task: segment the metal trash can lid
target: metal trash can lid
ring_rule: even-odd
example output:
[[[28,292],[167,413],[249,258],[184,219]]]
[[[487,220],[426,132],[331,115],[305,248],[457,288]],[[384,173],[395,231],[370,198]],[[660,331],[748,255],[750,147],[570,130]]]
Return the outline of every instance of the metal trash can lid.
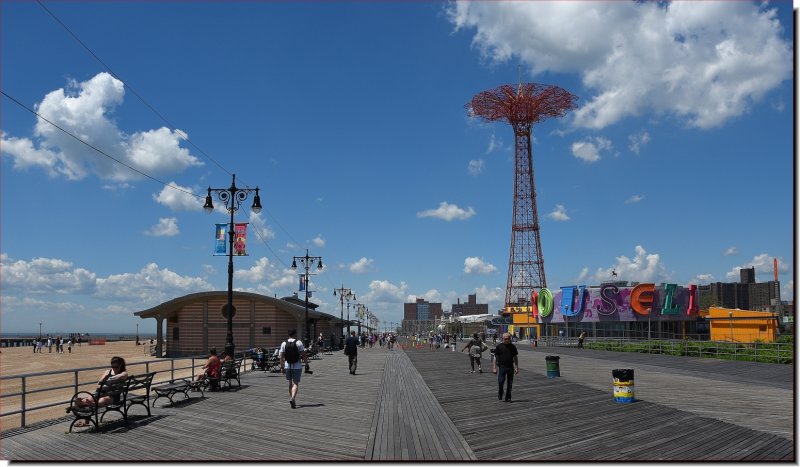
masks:
[[[545,360],[559,360],[560,358],[560,356],[547,355],[545,358]]]

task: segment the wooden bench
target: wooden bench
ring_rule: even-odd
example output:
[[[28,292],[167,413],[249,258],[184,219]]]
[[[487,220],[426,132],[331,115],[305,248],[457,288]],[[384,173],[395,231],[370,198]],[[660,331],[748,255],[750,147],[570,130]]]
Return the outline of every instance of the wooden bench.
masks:
[[[143,405],[147,410],[148,416],[151,415],[149,404],[149,394],[154,373],[150,373],[140,376],[131,376],[125,379],[105,383],[95,392],[80,391],[74,395],[70,402],[70,406],[67,410],[76,416],[69,428],[70,433],[77,422],[83,420],[94,425],[94,430],[99,431],[100,424],[107,413],[112,411],[120,413],[125,424],[128,425],[128,413],[132,405]],[[92,405],[81,405],[77,402],[91,396],[94,401]],[[99,406],[99,400],[105,396],[113,398],[109,404]]]
[[[184,395],[186,400],[191,398],[189,394],[190,391],[197,391],[201,393],[201,398],[205,398],[204,390],[207,385],[205,380],[196,381],[183,378],[184,379],[171,380],[152,386],[152,390],[156,393],[156,397],[152,400],[152,406],[154,407],[157,400],[162,397],[169,398],[170,404],[174,404],[173,397],[180,393]]]
[[[236,381],[238,387],[241,387],[240,375],[243,358],[239,358],[234,360],[227,360],[223,362],[220,370],[219,383],[220,389],[223,389],[223,384],[229,390],[232,386],[232,381]]]

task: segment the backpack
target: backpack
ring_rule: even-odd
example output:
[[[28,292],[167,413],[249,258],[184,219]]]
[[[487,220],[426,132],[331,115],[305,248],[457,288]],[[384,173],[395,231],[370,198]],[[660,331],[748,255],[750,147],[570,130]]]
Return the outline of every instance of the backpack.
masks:
[[[287,339],[285,347],[285,361],[291,364],[296,363],[300,361],[300,353],[296,344],[296,340],[288,341]]]

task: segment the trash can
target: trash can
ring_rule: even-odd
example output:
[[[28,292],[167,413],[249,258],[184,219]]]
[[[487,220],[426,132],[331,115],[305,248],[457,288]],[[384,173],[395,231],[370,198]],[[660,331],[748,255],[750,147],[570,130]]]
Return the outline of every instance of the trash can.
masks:
[[[560,377],[560,373],[559,362],[560,357],[558,356],[547,355],[545,358],[546,361],[547,375],[548,378]]]
[[[612,372],[614,396],[615,401],[619,403],[629,403],[634,402],[634,369],[614,369]]]

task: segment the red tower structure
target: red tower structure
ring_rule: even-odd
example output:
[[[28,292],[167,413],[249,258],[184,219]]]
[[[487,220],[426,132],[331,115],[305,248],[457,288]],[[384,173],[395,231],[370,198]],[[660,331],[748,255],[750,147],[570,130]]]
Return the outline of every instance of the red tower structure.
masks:
[[[532,159],[531,136],[533,125],[547,118],[562,117],[570,110],[575,108],[578,97],[557,86],[532,83],[520,83],[516,89],[510,85],[503,85],[497,88],[479,93],[466,106],[470,113],[488,122],[505,121],[513,127],[515,138],[515,161],[513,218],[505,303],[506,307],[527,305],[531,298],[531,293],[547,286],[541,245]]]

